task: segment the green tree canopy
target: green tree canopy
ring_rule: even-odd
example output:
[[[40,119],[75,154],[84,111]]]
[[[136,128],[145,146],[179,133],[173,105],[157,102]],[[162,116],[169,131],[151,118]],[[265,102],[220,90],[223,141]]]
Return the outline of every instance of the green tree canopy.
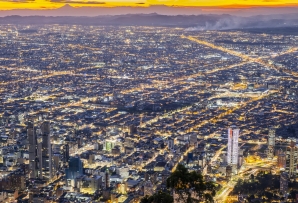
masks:
[[[141,199],[141,203],[173,203],[173,197],[169,194],[171,193],[160,191],[158,191],[158,192],[151,196],[145,196],[145,197]]]
[[[211,182],[206,182],[201,174],[194,171],[190,172],[188,170],[185,166],[179,164],[176,169],[170,176],[167,180],[167,187],[173,191],[177,196],[177,200],[181,202],[189,203],[196,202],[213,202],[213,197],[215,194],[215,187],[213,183]]]
[[[190,172],[188,170],[184,165],[179,164],[174,172],[170,176],[167,180],[167,187],[169,191],[162,192],[160,191],[149,197],[147,196],[142,199],[140,203],[172,203],[175,197],[177,201],[184,203],[205,202],[213,202],[213,198],[215,194],[215,185],[211,182],[205,181],[201,174],[194,171]],[[175,195],[173,198],[173,193]]]

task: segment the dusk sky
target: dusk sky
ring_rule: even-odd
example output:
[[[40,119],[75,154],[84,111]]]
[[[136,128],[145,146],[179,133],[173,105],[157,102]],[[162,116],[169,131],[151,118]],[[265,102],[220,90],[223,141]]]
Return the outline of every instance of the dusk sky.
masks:
[[[248,7],[252,6],[255,7],[262,6],[271,7],[275,7],[279,6],[286,7],[298,6],[297,0],[127,0],[123,1],[119,0],[0,0],[0,10],[25,9],[56,9],[65,5],[68,4],[73,7],[115,7],[120,6],[143,7],[147,7],[151,5],[161,5],[181,7],[196,7],[222,7],[235,8]]]

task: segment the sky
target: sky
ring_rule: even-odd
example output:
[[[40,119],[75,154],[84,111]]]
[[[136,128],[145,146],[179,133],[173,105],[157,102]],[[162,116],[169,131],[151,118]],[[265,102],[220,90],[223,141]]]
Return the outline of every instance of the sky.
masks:
[[[287,7],[298,6],[298,0],[0,0],[0,10],[26,9],[32,9],[36,10],[43,9],[56,9],[64,6],[67,4],[73,7],[119,7],[123,6],[136,7],[148,7],[151,5],[161,5],[179,7],[209,7],[232,8],[236,8],[259,7]]]

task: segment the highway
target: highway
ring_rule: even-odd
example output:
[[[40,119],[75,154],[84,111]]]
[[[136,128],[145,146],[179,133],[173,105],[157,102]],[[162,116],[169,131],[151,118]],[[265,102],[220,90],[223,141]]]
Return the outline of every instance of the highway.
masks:
[[[298,73],[284,68],[282,69],[278,68],[275,66],[264,61],[260,58],[253,58],[243,54],[226,48],[219,46],[217,46],[209,42],[204,41],[193,37],[191,36],[186,36],[182,35],[181,38],[184,38],[197,43],[219,50],[224,52],[241,58],[245,61],[253,62],[258,63],[264,66],[275,70],[278,72],[282,70],[285,73],[289,75],[291,75],[295,77],[298,77]],[[286,53],[288,53],[296,51],[294,48],[288,52]]]
[[[298,49],[297,47],[294,47],[286,51],[281,53],[274,56],[272,57],[274,58],[284,55],[291,53],[296,52]]]
[[[233,177],[230,181],[223,185],[223,186],[219,192],[218,192],[214,198],[215,202],[220,203],[225,202],[226,198],[228,197],[230,193],[234,188],[237,183],[238,180],[241,179],[249,178],[252,174],[255,175],[257,175],[260,170],[269,169],[275,164],[276,164],[276,158],[275,161],[264,161],[256,165],[256,163],[248,164],[249,163],[244,163],[244,164],[239,171],[238,174]]]

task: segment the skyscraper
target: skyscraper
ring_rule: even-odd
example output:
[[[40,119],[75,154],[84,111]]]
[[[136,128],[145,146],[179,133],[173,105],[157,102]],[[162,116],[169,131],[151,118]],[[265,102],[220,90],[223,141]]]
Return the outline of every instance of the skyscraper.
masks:
[[[297,169],[298,153],[298,147],[297,147],[295,142],[293,141],[292,140],[290,146],[287,147],[286,152],[286,171],[290,177],[295,175],[297,173]]]
[[[27,134],[29,153],[29,177],[32,178],[36,178],[38,177],[38,173],[39,161],[37,155],[37,139],[35,130],[34,125],[32,122],[29,122],[27,128]]]
[[[238,165],[238,153],[239,149],[238,144],[239,133],[240,129],[235,126],[231,126],[228,130],[228,146],[227,157],[227,161],[228,165],[230,165],[235,169],[233,170],[234,172]]]
[[[280,149],[278,153],[277,166],[280,170],[281,169],[285,170],[286,166],[286,157],[285,153],[281,150]]]
[[[285,172],[281,172],[280,177],[280,191],[284,197],[286,196],[288,189],[288,174]]]
[[[39,128],[32,123],[34,122],[30,122],[28,123],[27,132],[28,143],[29,153],[29,171],[30,169],[29,176],[31,178],[44,178],[51,179],[52,177],[52,153],[50,139],[50,122],[46,121],[41,124]]]
[[[171,150],[174,148],[174,140],[172,139],[168,139],[168,149]]]
[[[65,170],[66,174],[66,179],[73,180],[83,174],[83,164],[80,158],[78,157],[71,157],[69,161],[69,168],[68,168]]]
[[[69,144],[65,144],[63,147],[63,162],[66,163],[68,162],[70,157],[69,154]]]
[[[270,128],[269,130],[268,137],[268,145],[271,146],[275,146],[275,136],[276,138],[275,133],[275,129],[274,128]]]
[[[268,144],[267,155],[268,159],[273,159],[274,155],[275,139],[275,130],[274,128],[270,128],[269,130],[268,137]]]
[[[50,126],[50,122],[46,121],[41,124],[42,147],[41,149],[42,161],[43,175],[47,176],[50,180],[51,179],[53,174],[52,163],[52,148],[50,140],[51,133]]]
[[[105,189],[108,189],[110,186],[110,176],[109,171],[110,170],[106,169],[105,176]]]

